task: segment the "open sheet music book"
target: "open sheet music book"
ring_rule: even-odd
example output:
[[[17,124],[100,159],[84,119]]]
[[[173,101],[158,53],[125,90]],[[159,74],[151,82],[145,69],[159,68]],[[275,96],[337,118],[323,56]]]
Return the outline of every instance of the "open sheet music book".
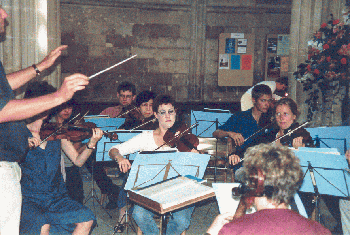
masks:
[[[129,198],[134,201],[148,208],[161,214],[181,208],[194,203],[215,196],[214,189],[208,186],[204,185],[200,183],[196,180],[192,179],[182,176],[178,176],[140,189],[134,190],[129,190]]]

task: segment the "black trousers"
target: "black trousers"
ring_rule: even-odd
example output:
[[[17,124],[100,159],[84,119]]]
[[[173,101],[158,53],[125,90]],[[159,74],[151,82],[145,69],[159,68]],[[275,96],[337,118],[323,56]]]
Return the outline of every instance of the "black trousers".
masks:
[[[82,178],[80,174],[79,167],[75,166],[70,166],[72,167],[67,167],[65,168],[66,174],[66,187],[68,191],[68,195],[74,200],[82,204],[83,204],[84,199],[84,195],[83,184]]]
[[[105,173],[104,167],[109,166],[114,167],[118,166],[117,163],[113,161],[109,162],[96,162],[95,154],[89,157],[89,158],[86,162],[86,166],[90,173],[93,173],[93,176],[96,183],[100,189],[102,194],[105,194],[118,196],[119,192],[119,187],[113,183],[112,178],[108,177],[106,171]]]

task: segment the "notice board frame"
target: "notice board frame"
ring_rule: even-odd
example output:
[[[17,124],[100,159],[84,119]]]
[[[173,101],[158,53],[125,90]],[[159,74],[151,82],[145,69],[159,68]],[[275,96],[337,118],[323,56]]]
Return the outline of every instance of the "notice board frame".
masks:
[[[247,39],[246,53],[237,53],[238,47],[237,39],[241,39],[236,37],[235,48],[234,53],[225,53],[226,41],[227,38],[233,38],[238,33],[221,33],[219,36],[219,59],[222,54],[229,54],[229,60],[228,69],[220,69],[220,58],[218,61],[218,86],[253,86],[254,60],[255,34],[251,34],[241,33],[244,35],[243,39]],[[231,55],[240,55],[241,57],[245,55],[252,55],[251,62],[251,66],[250,70],[242,70],[242,61],[241,59],[240,69],[235,70],[231,69]]]

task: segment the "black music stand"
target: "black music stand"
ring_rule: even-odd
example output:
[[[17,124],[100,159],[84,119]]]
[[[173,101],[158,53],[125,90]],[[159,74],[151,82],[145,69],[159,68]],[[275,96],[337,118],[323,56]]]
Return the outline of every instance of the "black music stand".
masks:
[[[349,189],[350,185],[350,176],[346,169],[348,165],[345,159],[345,156],[328,152],[321,152],[327,150],[314,148],[302,148],[294,151],[300,160],[300,164],[304,173],[303,183],[299,191],[310,193],[314,194],[315,212],[315,216],[314,220],[319,221],[320,220],[319,199],[322,195],[327,195],[341,197],[349,197],[350,193]]]
[[[89,193],[87,194],[89,195],[85,200],[83,204],[85,205],[91,198],[92,202],[95,214],[96,214],[96,211],[95,200],[97,203],[110,218],[112,218],[112,217],[102,205],[101,201],[100,200],[97,196],[97,193],[95,188],[94,173],[94,167],[96,160],[95,162],[95,158],[93,155],[91,162],[91,189]],[[96,153],[96,151],[94,151],[94,156]]]
[[[212,137],[213,132],[218,129],[218,127],[224,124],[231,116],[232,115],[229,110],[213,109],[205,109],[202,111],[191,111],[191,124],[193,123],[197,123],[201,124],[192,129],[192,133],[199,137]],[[217,164],[218,156],[217,154],[218,150],[218,145],[216,140],[214,162],[214,166],[207,168],[213,168],[214,170],[214,182],[218,181],[217,180],[217,169],[221,169]],[[222,169],[226,169],[227,168],[222,168]]]

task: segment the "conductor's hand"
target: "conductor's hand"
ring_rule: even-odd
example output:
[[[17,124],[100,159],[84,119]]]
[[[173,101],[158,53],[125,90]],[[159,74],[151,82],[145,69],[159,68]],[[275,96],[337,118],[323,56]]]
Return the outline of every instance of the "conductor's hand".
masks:
[[[45,71],[43,70],[47,69],[53,65],[58,57],[61,55],[62,51],[67,49],[68,46],[67,45],[63,45],[61,46],[60,46],[50,52],[37,66],[40,71]]]
[[[118,161],[120,171],[124,173],[126,173],[131,167],[131,165],[128,159],[123,158],[122,160]]]
[[[213,222],[207,231],[210,235],[217,235],[224,225],[228,223],[233,220],[233,218],[234,214],[229,212],[226,213],[218,215]]]
[[[293,143],[292,145],[294,148],[305,147],[305,144],[301,141],[303,141],[303,137],[298,137],[293,139]]]
[[[71,99],[76,91],[82,90],[89,84],[88,77],[82,74],[74,74],[65,78],[65,79],[62,85],[56,93],[60,99],[61,98],[65,102]]]
[[[237,146],[241,146],[244,142],[244,137],[239,133],[232,132],[228,132],[228,136],[233,139],[235,143]]]
[[[235,165],[239,163],[241,159],[240,158],[238,155],[234,154],[232,155],[230,155],[229,158],[229,163],[233,165]]]

